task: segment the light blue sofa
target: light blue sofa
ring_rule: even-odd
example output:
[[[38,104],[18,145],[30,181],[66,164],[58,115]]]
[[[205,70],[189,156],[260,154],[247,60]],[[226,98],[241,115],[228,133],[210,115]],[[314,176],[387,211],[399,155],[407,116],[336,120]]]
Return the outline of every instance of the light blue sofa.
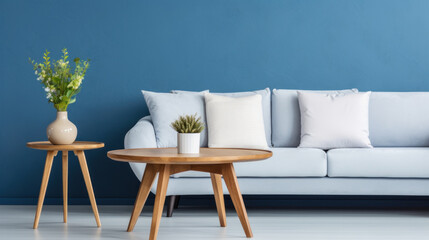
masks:
[[[429,195],[429,92],[373,92],[370,99],[369,113],[370,137],[374,149],[333,149],[326,152],[320,149],[298,148],[300,137],[300,117],[296,90],[279,90],[273,89],[271,96],[271,104],[270,108],[271,118],[270,131],[273,157],[267,160],[254,162],[236,164],[235,167],[242,194],[255,194],[268,195],[272,194],[317,195]],[[211,182],[208,174],[199,172],[186,172],[172,176],[167,191],[167,196],[184,195],[197,195],[212,194]],[[125,136],[125,148],[153,148],[158,146],[150,115],[141,119],[137,123]],[[145,164],[130,163],[132,169],[137,177],[141,179]],[[155,193],[155,186],[151,191]]]

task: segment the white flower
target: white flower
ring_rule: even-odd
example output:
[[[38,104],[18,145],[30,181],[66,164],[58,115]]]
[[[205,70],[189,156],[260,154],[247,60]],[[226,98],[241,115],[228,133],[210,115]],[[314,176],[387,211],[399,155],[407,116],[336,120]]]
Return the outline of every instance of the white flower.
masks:
[[[38,73],[37,69],[35,72],[36,76]]]
[[[40,76],[36,79],[39,81],[42,79]]]
[[[52,97],[51,93],[48,93],[47,95],[47,99],[50,99]]]
[[[51,92],[51,89],[48,87],[47,86],[44,90],[46,91],[44,92]]]
[[[58,63],[61,67],[65,67],[68,63],[69,65],[69,61],[66,62],[65,63],[62,59],[58,61]]]

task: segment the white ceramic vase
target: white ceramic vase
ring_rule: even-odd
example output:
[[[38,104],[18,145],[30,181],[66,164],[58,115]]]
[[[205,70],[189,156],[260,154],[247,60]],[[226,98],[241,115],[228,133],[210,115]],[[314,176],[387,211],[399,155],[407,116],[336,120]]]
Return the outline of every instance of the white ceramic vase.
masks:
[[[198,154],[200,149],[200,133],[178,133],[177,135],[178,153],[181,154]]]
[[[72,144],[75,140],[77,136],[77,129],[75,125],[70,121],[68,120],[67,113],[66,111],[58,111],[56,120],[51,123],[47,128],[47,132],[48,140],[53,144],[57,145]]]

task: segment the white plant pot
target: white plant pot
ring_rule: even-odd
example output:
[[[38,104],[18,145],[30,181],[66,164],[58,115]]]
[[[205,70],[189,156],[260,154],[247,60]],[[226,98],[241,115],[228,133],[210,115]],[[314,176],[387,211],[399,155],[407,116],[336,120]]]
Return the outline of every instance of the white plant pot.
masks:
[[[177,135],[178,153],[181,154],[198,154],[200,149],[200,133],[178,133]]]

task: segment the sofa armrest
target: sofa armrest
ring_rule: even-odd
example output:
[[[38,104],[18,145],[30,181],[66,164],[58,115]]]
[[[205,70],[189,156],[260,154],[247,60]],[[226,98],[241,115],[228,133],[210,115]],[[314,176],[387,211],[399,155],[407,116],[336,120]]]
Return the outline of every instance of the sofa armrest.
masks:
[[[156,140],[155,133],[150,115],[142,118],[129,130],[125,136],[124,142],[124,146],[126,149],[135,148],[156,148],[157,144]],[[137,178],[141,181],[144,171],[145,167],[145,163],[137,163],[129,162],[130,165],[133,171]]]
[[[142,118],[129,130],[125,136],[124,142],[124,146],[126,149],[135,148],[156,148],[157,144],[156,140],[155,133],[150,115]]]

